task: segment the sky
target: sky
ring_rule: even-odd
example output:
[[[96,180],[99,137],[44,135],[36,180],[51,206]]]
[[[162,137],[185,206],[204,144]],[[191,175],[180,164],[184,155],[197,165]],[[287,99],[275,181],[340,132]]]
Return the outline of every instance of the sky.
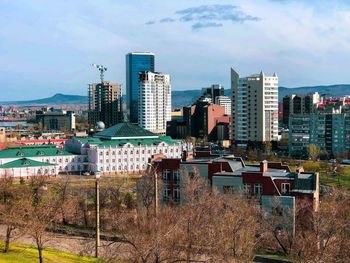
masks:
[[[156,54],[156,71],[171,74],[172,90],[197,89],[219,83],[230,89],[230,68],[234,67],[241,77],[262,71],[266,74],[278,73],[280,86],[293,87],[350,83],[350,0],[251,0],[218,0],[214,1],[204,0],[73,0],[0,0],[0,80],[2,84],[0,90],[0,101],[11,100],[22,100],[48,97],[57,93],[87,95],[87,83],[99,81],[99,72],[91,66],[92,63],[101,64],[108,68],[104,79],[125,85],[125,54],[134,51],[150,51]]]

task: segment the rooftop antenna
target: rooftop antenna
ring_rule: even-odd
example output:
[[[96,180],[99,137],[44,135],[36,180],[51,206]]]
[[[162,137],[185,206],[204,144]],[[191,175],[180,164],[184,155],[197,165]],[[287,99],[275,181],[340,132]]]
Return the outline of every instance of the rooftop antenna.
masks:
[[[91,66],[97,68],[100,72],[100,76],[101,84],[103,84],[104,78],[104,72],[107,71],[107,68],[104,66],[103,65],[91,64]]]

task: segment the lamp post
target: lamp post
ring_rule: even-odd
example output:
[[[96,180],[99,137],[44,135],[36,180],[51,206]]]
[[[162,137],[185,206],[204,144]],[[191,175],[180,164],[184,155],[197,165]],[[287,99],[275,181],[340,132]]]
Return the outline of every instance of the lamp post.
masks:
[[[159,200],[158,199],[158,178],[157,173],[154,168],[152,164],[150,163],[148,163],[148,167],[149,165],[150,169],[153,169],[154,173],[153,173],[154,193],[154,213],[155,217],[157,217],[158,211],[158,204]]]
[[[96,216],[96,238],[95,253],[95,257],[98,258],[99,256],[100,238],[100,215],[99,210],[100,206],[99,201],[99,183],[100,175],[99,171],[96,171],[95,174],[95,194]]]

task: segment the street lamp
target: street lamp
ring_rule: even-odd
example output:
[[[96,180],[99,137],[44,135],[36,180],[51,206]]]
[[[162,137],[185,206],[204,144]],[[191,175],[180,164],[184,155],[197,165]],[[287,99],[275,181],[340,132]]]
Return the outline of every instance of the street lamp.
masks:
[[[157,172],[155,170],[152,164],[150,163],[146,164],[152,169],[154,170],[153,178],[154,188],[154,213],[155,217],[157,217],[158,211],[158,180]]]
[[[95,253],[95,257],[98,258],[99,256],[100,238],[100,222],[99,203],[99,185],[100,173],[101,172],[97,171],[95,173],[95,194],[96,216],[96,242]]]

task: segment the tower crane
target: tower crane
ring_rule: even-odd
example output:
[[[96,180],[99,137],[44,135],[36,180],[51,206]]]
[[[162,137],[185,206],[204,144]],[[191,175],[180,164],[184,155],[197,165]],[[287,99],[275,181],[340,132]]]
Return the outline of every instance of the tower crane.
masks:
[[[107,71],[107,68],[104,66],[103,65],[91,64],[91,66],[97,68],[100,72],[100,76],[101,84],[103,84],[104,76],[104,72]]]

